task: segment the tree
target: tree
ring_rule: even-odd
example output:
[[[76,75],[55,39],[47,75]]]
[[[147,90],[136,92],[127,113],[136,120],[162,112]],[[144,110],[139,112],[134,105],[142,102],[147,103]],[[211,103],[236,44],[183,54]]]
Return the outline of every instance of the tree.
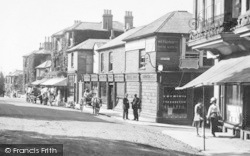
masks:
[[[2,72],[0,72],[0,96],[4,94],[5,88],[4,87],[4,83],[5,81],[4,76]]]

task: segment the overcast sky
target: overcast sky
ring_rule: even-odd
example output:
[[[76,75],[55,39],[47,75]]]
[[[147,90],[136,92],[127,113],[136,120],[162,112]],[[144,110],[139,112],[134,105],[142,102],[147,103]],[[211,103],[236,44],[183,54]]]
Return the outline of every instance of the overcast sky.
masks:
[[[89,22],[101,22],[104,9],[112,10],[113,20],[124,22],[125,11],[132,11],[134,18],[134,26],[139,26],[148,24],[167,13],[176,10],[185,10],[192,13],[193,7],[193,0],[0,0],[0,56],[0,71],[2,71],[6,74],[17,69],[22,70],[23,68],[22,64],[23,60],[22,56],[33,51],[38,49],[41,42],[44,42],[46,36],[50,36],[54,33],[74,24],[74,20],[79,20]]]

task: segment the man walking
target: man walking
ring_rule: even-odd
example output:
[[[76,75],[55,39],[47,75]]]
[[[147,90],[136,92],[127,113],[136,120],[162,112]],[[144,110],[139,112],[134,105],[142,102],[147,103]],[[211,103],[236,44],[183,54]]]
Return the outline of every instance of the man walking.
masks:
[[[129,100],[127,99],[128,95],[129,94],[125,94],[125,95],[123,99],[123,119],[128,119],[128,114],[129,104]]]
[[[139,118],[138,113],[138,109],[141,109],[141,101],[137,96],[137,94],[135,94],[134,97],[132,104],[132,107],[134,115],[134,120],[137,120],[138,122]]]

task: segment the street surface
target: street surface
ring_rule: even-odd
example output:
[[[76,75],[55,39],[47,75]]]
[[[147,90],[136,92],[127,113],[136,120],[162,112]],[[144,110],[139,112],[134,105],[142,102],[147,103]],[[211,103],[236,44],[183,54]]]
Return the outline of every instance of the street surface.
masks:
[[[197,155],[202,154],[197,150],[188,145],[176,140],[169,136],[161,132],[167,129],[165,127],[150,126],[133,124],[126,121],[120,120],[103,115],[95,116],[87,112],[81,112],[78,110],[67,108],[46,106],[38,104],[27,103],[22,99],[18,98],[14,99],[8,98],[0,98],[0,144],[63,144],[64,156],[74,156],[79,155],[86,156],[120,156],[131,155],[164,156],[174,156]]]

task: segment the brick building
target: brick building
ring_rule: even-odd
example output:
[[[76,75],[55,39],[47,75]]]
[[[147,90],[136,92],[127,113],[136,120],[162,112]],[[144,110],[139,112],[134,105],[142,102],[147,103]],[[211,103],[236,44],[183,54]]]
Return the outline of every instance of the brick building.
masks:
[[[211,64],[207,63],[203,55],[186,48],[186,41],[188,38],[190,29],[189,22],[192,18],[192,14],[185,11],[175,11],[167,14],[147,25],[142,27],[130,30],[98,49],[100,61],[99,72],[97,79],[92,80],[92,75],[86,80],[91,82],[98,81],[99,96],[106,100],[108,109],[122,110],[122,99],[125,93],[129,93],[129,100],[131,101],[135,93],[142,99],[142,109],[141,116],[146,117],[152,121],[173,123],[186,124],[190,124],[192,120],[194,103],[200,98],[199,91],[195,90],[176,91],[175,87],[185,84],[209,68]],[[208,93],[211,93],[211,89],[207,89]]]
[[[67,50],[68,57],[68,101],[72,101],[77,102],[82,98],[83,92],[83,86],[84,84],[86,89],[88,85],[86,84],[81,83],[82,81],[82,75],[88,73],[97,73],[94,66],[94,62],[98,61],[98,58],[95,57],[98,56],[97,52],[94,50],[96,49],[102,45],[109,41],[110,40],[104,39],[87,39],[87,40]],[[80,82],[80,83],[77,82],[81,81]]]
[[[52,59],[52,71],[67,71],[68,62],[67,53],[66,51],[71,48],[83,42],[88,39],[109,39],[111,35],[116,36],[118,36],[124,32],[124,28],[123,24],[117,21],[113,21],[113,15],[111,14],[111,10],[104,10],[104,12],[102,22],[89,22],[75,21],[73,25],[58,32],[52,35],[53,48]]]
[[[37,79],[36,67],[41,64],[48,60],[51,60],[51,54],[52,44],[49,40],[49,38],[47,42],[45,38],[45,42],[42,44],[40,44],[40,46],[39,50],[32,51],[32,52],[28,54],[23,56],[23,82],[24,88],[25,88]],[[39,76],[38,78],[40,78]]]

